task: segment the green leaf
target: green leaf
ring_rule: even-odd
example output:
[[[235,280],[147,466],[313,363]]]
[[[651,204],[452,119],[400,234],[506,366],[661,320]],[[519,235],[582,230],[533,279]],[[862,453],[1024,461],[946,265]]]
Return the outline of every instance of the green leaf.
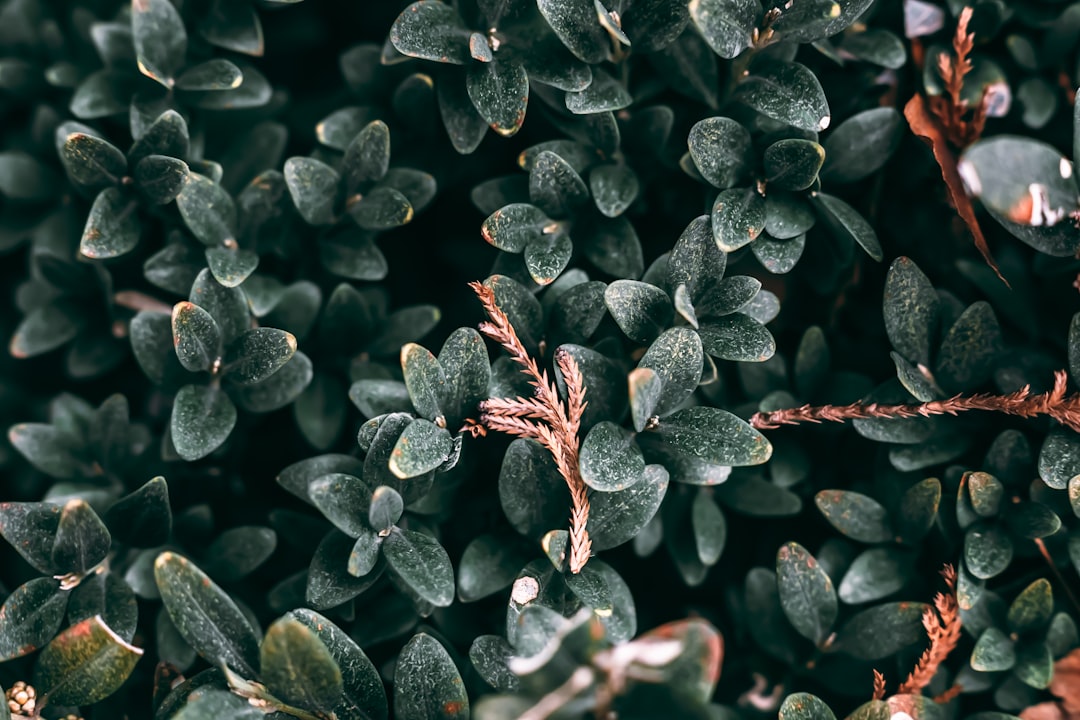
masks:
[[[262,679],[270,693],[289,704],[308,709],[326,711],[334,707],[344,691],[342,672],[333,656],[313,629],[296,619],[286,615],[274,622],[268,629],[260,648],[260,663]]]
[[[1001,482],[987,473],[981,472],[966,473],[967,489],[973,509],[978,516],[990,518],[996,517],[999,512],[1005,489]]]
[[[594,3],[590,0],[537,0],[537,6],[547,22],[566,48],[576,57],[586,63],[593,65],[608,59],[611,40],[607,32],[601,24]]]
[[[185,385],[178,393],[174,402],[170,425],[172,441],[179,455],[187,461],[197,460],[210,454],[224,443],[236,423],[237,413],[235,405],[220,388],[202,385]]]
[[[124,255],[132,250],[138,245],[142,228],[135,200],[118,188],[109,187],[99,193],[93,203],[82,234],[79,250],[83,256],[93,259],[107,259]]]
[[[839,598],[847,604],[855,604],[880,599],[900,590],[905,586],[912,573],[911,558],[903,551],[889,546],[867,549],[857,556],[845,573],[839,585]]]
[[[605,163],[592,168],[589,174],[589,187],[595,204],[602,214],[608,217],[617,217],[627,210],[638,196],[640,187],[637,175],[628,164]]]
[[[76,337],[81,325],[81,318],[65,308],[54,305],[43,305],[32,310],[23,317],[12,336],[9,346],[9,351],[12,357],[23,359],[36,356],[58,348]]]
[[[242,385],[251,385],[264,381],[285,366],[296,352],[296,339],[291,333],[272,328],[255,328],[245,332],[230,344],[226,352],[224,370],[229,379]]]
[[[609,421],[601,421],[591,428],[581,446],[579,457],[580,472],[585,484],[597,491],[608,492],[622,491],[640,481],[645,467],[645,463],[640,450],[634,441],[634,434]]]
[[[1021,592],[1009,607],[1007,618],[1009,628],[1013,633],[1022,634],[1044,628],[1049,623],[1053,610],[1053,597],[1051,585],[1045,578],[1040,578],[1029,585]]]
[[[176,73],[184,66],[187,49],[187,33],[180,14],[169,0],[138,0],[132,3],[132,34],[140,72],[170,89],[174,86]]]
[[[874,661],[880,660],[925,640],[925,630],[922,624],[922,616],[928,604],[907,601],[880,604],[861,611],[850,618],[838,632],[835,647],[861,660]]]
[[[70,622],[75,623],[100,615],[108,626],[119,636],[129,643],[135,635],[138,619],[138,608],[136,596],[127,582],[115,573],[93,573],[86,577],[71,594],[68,604],[68,615]]]
[[[457,597],[462,602],[474,602],[500,591],[511,585],[522,567],[529,559],[514,542],[489,534],[484,534],[475,538],[466,546],[458,567],[457,586]]]
[[[828,575],[815,559],[799,543],[789,542],[778,551],[776,562],[777,581],[781,606],[789,621],[800,634],[816,644],[823,642],[830,632],[838,614],[838,606],[835,589]]]
[[[712,492],[704,487],[699,487],[692,504],[691,513],[691,522],[699,560],[704,566],[712,566],[718,562],[725,546],[727,538],[727,526],[725,516],[713,497]]]
[[[259,257],[254,251],[227,247],[206,248],[205,253],[208,267],[218,283],[225,287],[230,288],[240,286],[258,267]]]
[[[1071,479],[1080,474],[1080,441],[1073,432],[1062,429],[1054,429],[1046,437],[1040,450],[1038,461],[1038,475],[1046,485],[1053,489],[1059,490],[1067,488]]]
[[[1074,171],[1069,161],[1055,148],[1041,141],[1012,135],[1001,135],[981,140],[968,147],[959,158],[957,168],[969,194],[977,198],[1003,226],[1019,239],[1041,251],[1054,256],[1074,255],[1077,243],[1075,234],[1069,233],[1067,214],[1076,207],[1078,192]]]
[[[183,188],[176,197],[177,207],[184,222],[193,235],[204,244],[211,247],[231,245],[235,243],[237,216],[235,205],[231,196],[222,187],[212,180],[198,173],[192,172],[187,175]],[[168,0],[155,0],[161,2],[168,2]]]
[[[73,573],[82,576],[105,559],[111,546],[111,536],[105,525],[86,501],[81,499],[71,499],[63,506],[52,549],[52,564],[63,574]]]
[[[128,173],[128,161],[120,150],[103,138],[77,130],[68,133],[60,149],[60,159],[71,181],[89,192],[96,192],[119,185]],[[63,125],[57,130],[58,134],[64,132],[68,125]],[[4,192],[11,198],[12,193]]]
[[[37,201],[51,197],[56,180],[56,176],[46,165],[27,153],[16,151],[0,153],[0,194],[13,200]]]
[[[565,485],[548,453],[535,441],[518,438],[511,442],[503,457],[498,483],[498,491],[503,512],[512,527],[523,535],[538,537],[553,527],[560,527],[565,521],[569,498]]]
[[[826,156],[824,148],[815,142],[796,138],[777,141],[765,149],[764,157],[764,168],[767,182],[774,187],[792,191],[804,190],[812,186],[817,178]]]
[[[473,640],[469,650],[469,657],[477,673],[493,688],[504,692],[516,690],[520,684],[518,678],[508,667],[509,661],[514,655],[514,648],[500,635],[480,635]],[[483,700],[476,708],[478,715],[481,711]],[[525,705],[522,710],[527,709],[529,701],[525,701]]]
[[[361,189],[366,189],[366,185],[383,179],[386,175],[389,167],[391,148],[389,130],[385,123],[379,120],[374,120],[362,128],[347,146],[341,172],[345,182],[346,194],[351,195]]]
[[[178,713],[172,716],[170,720],[259,720],[266,716],[263,712],[249,704],[248,701],[231,692],[208,685],[192,690],[186,697]],[[178,691],[185,686],[181,684],[173,692]]]
[[[388,720],[388,710],[385,691],[377,670],[360,647],[344,632],[328,619],[311,610],[299,609],[290,612],[287,616],[305,625],[318,637],[340,669],[344,684],[344,694],[331,709],[342,720],[348,718],[368,718],[372,720]]]
[[[1005,518],[1006,522],[1011,531],[1022,537],[1032,539],[1048,537],[1054,535],[1062,526],[1061,520],[1055,512],[1041,503],[1021,501],[1006,507]]]
[[[396,189],[386,186],[380,186],[375,188],[361,199],[348,205],[347,210],[357,225],[366,230],[386,230],[409,223],[414,218],[414,209],[407,197]]]
[[[382,546],[388,569],[412,591],[424,600],[437,607],[448,607],[453,601],[455,585],[452,565],[446,552],[436,539],[422,533],[394,528],[384,540]]]
[[[901,499],[898,512],[894,515],[896,526],[899,536],[905,543],[914,544],[921,540],[931,528],[936,520],[942,492],[941,483],[937,478],[928,478],[914,485],[905,492]]]
[[[899,257],[891,264],[885,283],[883,306],[885,328],[892,346],[909,361],[927,366],[930,358],[930,337],[935,334],[939,312],[939,302],[937,294],[927,278],[913,261],[906,257]]]
[[[62,622],[68,605],[69,591],[62,589],[57,579],[41,577],[29,581],[15,589],[6,599],[0,609],[0,661],[11,660],[38,650],[54,637]]]
[[[19,423],[9,428],[8,439],[12,446],[36,469],[48,475],[62,479],[75,477],[80,469],[80,460],[76,441],[57,427],[41,423]]]
[[[701,378],[704,356],[700,335],[688,328],[671,328],[664,331],[650,346],[638,363],[638,368],[648,369],[655,373],[661,384],[660,392],[653,406],[648,409],[648,415],[665,416],[679,406],[696,390]],[[639,432],[644,428],[637,428]]]
[[[714,238],[721,251],[732,252],[750,243],[763,232],[766,219],[766,211],[765,200],[752,188],[732,188],[721,192],[717,196],[712,209],[712,227]]]
[[[121,498],[109,507],[103,518],[112,535],[116,540],[135,547],[154,547],[164,544],[171,533],[173,519],[169,499],[168,487],[164,477],[159,476],[152,479],[131,493]]]
[[[216,281],[209,269],[204,268],[199,273],[192,285],[188,300],[208,312],[213,318],[221,332],[223,342],[228,344],[251,326],[250,309],[244,292],[240,287],[227,288]]]
[[[689,13],[693,22],[713,51],[722,58],[729,60],[734,59],[751,45],[753,31],[756,26],[762,11],[760,0],[692,0],[689,4]]]
[[[349,555],[347,567],[348,573],[355,577],[364,577],[374,570],[381,556],[382,539],[374,530],[364,527],[360,532]]]
[[[1016,657],[1013,641],[1001,630],[994,627],[989,627],[979,637],[971,654],[970,663],[972,668],[980,672],[1000,672],[1010,670],[1015,665]]]
[[[888,542],[893,536],[888,519],[888,513],[885,508],[872,498],[856,492],[837,490],[822,490],[814,497],[818,508],[829,522],[840,532],[858,542],[869,543]]]
[[[189,172],[188,164],[181,160],[161,155],[150,155],[140,160],[134,169],[134,180],[138,189],[151,203],[162,205],[172,202],[185,186]]]
[[[643,343],[651,342],[672,323],[673,311],[671,301],[664,291],[650,284],[634,280],[616,280],[608,285],[604,293],[605,304],[612,317],[622,330],[630,339]]]
[[[439,467],[449,458],[453,445],[449,432],[429,421],[422,419],[415,419],[403,432],[394,447],[389,463],[390,471],[397,477],[401,479],[416,477]]]
[[[247,677],[255,677],[258,665],[259,643],[251,624],[233,600],[202,571],[186,558],[171,552],[162,552],[154,561],[154,577],[163,603],[179,634],[206,660],[213,665],[223,664]]]
[[[108,627],[99,615],[72,626],[53,639],[40,655],[34,673],[33,683],[39,693],[56,705],[86,705],[95,703],[107,697],[120,688],[130,675],[144,651],[126,642]]]
[[[242,70],[233,63],[223,58],[215,58],[190,67],[183,72],[176,80],[176,87],[181,90],[196,91],[214,91],[234,89],[239,88],[244,79]]]
[[[850,238],[861,247],[870,257],[879,262],[883,259],[884,255],[875,231],[868,221],[856,210],[839,198],[820,192],[812,196],[816,208],[822,218],[832,229],[837,236]]]
[[[485,220],[481,227],[481,234],[487,242],[503,251],[514,253],[522,252],[529,243],[541,239],[551,227],[553,221],[538,208],[528,203],[513,203],[496,211]]]
[[[402,720],[430,720],[469,717],[469,700],[460,675],[450,656],[437,639],[424,633],[417,633],[404,647],[398,657],[394,673],[394,716]]]
[[[565,94],[565,106],[572,113],[581,115],[621,110],[632,104],[633,98],[629,91],[617,80],[609,74],[598,68],[593,68],[593,80],[589,86],[578,92],[569,92]]]
[[[950,328],[942,341],[935,364],[934,375],[942,389],[948,392],[963,392],[979,386],[990,377],[1004,345],[1002,333],[995,314],[990,304],[984,301],[978,301],[969,306]]]
[[[435,356],[425,348],[415,343],[409,343],[401,347],[401,363],[403,376],[411,402],[420,416],[432,421],[443,415],[442,404],[450,381]]]
[[[255,384],[238,386],[237,401],[241,407],[251,412],[261,413],[270,412],[287,406],[299,397],[312,381],[314,372],[311,360],[303,352],[297,351],[283,366],[269,377]]]
[[[473,153],[485,137],[488,127],[486,122],[475,109],[469,96],[463,77],[457,73],[449,72],[442,75],[436,85],[437,97],[441,120],[452,145],[457,152],[463,155]]]
[[[325,517],[343,532],[354,538],[361,537],[368,529],[365,524],[374,489],[371,484],[355,476],[341,472],[330,472],[307,484],[307,494],[314,505],[322,512]]]
[[[390,31],[389,39],[398,52],[408,56],[432,61],[462,65],[472,63],[469,48],[469,31],[457,11],[452,7],[438,0],[421,0],[406,7],[396,19]]]
[[[492,62],[471,64],[466,75],[466,88],[473,105],[490,127],[501,136],[508,137],[515,135],[521,128],[524,122],[529,93],[528,77],[523,65],[509,60],[501,59]]]
[[[57,569],[52,560],[52,551],[61,513],[62,506],[54,503],[44,502],[8,502],[0,504],[0,535],[32,566],[43,574],[57,574]]]
[[[816,696],[805,692],[790,694],[785,698],[779,710],[779,720],[835,720],[835,715],[825,702]]]
[[[830,109],[820,83],[815,75],[804,65],[794,62],[772,61],[756,64],[748,76],[736,87],[733,98],[771,119],[790,125],[802,130],[815,132],[825,130],[831,121]]]
[[[980,579],[988,579],[996,576],[1007,568],[1013,557],[1013,543],[1003,529],[994,524],[982,527],[976,526],[967,530],[964,542],[964,557],[966,566],[973,576]]]
[[[860,112],[847,119],[833,130],[824,142],[825,162],[821,176],[830,182],[851,183],[862,179],[881,169],[899,146],[903,133],[903,119],[898,111],[891,107],[879,107]],[[856,35],[869,35],[869,32]]]
[[[190,145],[188,128],[183,116],[174,110],[170,109],[162,112],[136,141],[128,152],[128,162],[131,167],[137,166],[141,160],[151,155],[161,155],[181,159],[188,158]]]
[[[575,229],[579,239],[583,238],[582,251],[586,258],[601,271],[617,278],[639,278],[644,270],[643,250],[634,226],[623,216],[608,218],[598,214],[589,214],[584,217]]]
[[[1054,662],[1047,645],[1041,641],[1022,645],[1018,648],[1016,665],[1013,670],[1014,676],[1027,686],[1039,690],[1047,688],[1050,684],[1054,675]]]
[[[751,136],[741,123],[727,117],[709,117],[698,122],[691,128],[688,138],[689,152],[696,168],[709,183],[722,190],[733,187],[745,177],[753,164]],[[753,5],[757,0],[749,0]],[[698,7],[705,3],[697,2]]]
[[[800,238],[815,225],[816,218],[808,202],[801,196],[795,193],[770,191],[766,196],[766,214],[765,233],[771,240],[783,240]]]
[[[678,411],[659,421],[654,428],[644,433],[642,437],[653,436],[677,451],[715,464],[731,466],[757,465],[766,462],[772,454],[772,446],[766,438],[744,421],[729,412],[714,407],[696,406]]]
[[[340,177],[334,169],[322,161],[308,157],[290,157],[284,164],[284,177],[294,205],[301,216],[308,224],[319,226],[332,224],[336,218],[334,208]]]
[[[529,195],[531,202],[548,215],[554,218],[563,218],[572,215],[574,211],[588,200],[589,196],[587,186],[575,169],[565,159],[553,152],[544,149],[535,159],[529,174]]]
[[[207,550],[206,572],[217,579],[234,582],[248,575],[270,558],[277,546],[277,534],[270,528],[259,526],[239,526],[228,529],[217,537]]]
[[[172,318],[172,327],[173,343],[178,359],[185,369],[191,372],[199,372],[208,371],[220,359],[222,351],[222,341],[221,332],[215,320],[207,311],[192,303],[184,301],[176,304],[173,309]]]
[[[375,530],[380,532],[389,530],[400,520],[404,510],[403,500],[396,490],[387,486],[377,486],[371,496],[368,517],[370,526]]]
[[[751,249],[755,256],[768,271],[775,274],[783,274],[791,271],[802,257],[806,242],[806,235],[800,235],[792,239],[782,240],[776,240],[766,233],[751,245]]]
[[[656,514],[669,486],[668,473],[662,465],[647,465],[640,480],[625,490],[614,492],[595,492],[590,495],[590,512],[587,527],[594,551],[601,551],[621,545],[635,538]]]
[[[547,285],[554,281],[566,267],[572,257],[573,245],[569,236],[562,233],[551,235],[545,235],[527,245],[523,256],[526,267],[533,281],[540,285]]]
[[[776,343],[768,329],[755,319],[741,313],[734,313],[702,324],[698,331],[704,352],[709,355],[720,359],[745,362],[763,362],[772,357],[776,350]]]

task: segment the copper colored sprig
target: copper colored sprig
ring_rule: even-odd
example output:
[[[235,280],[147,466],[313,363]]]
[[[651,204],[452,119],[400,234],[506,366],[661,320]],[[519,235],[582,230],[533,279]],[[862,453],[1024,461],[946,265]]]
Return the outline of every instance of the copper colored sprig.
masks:
[[[840,406],[816,406],[804,405],[800,407],[757,413],[750,420],[751,425],[760,430],[776,429],[782,426],[804,423],[841,422],[854,419],[926,417],[936,415],[954,415],[973,410],[997,412],[1020,417],[1048,416],[1080,433],[1080,394],[1066,395],[1067,375],[1063,369],[1055,372],[1055,386],[1047,393],[1033,394],[1027,385],[1015,392],[1005,395],[977,394],[968,396],[958,395],[946,399],[917,404],[900,404],[856,403]]]
[[[952,565],[946,565],[941,574],[948,588],[948,593],[937,593],[934,599],[933,607],[926,607],[922,617],[923,625],[927,633],[930,643],[905,681],[899,687],[899,693],[918,693],[929,684],[940,665],[956,647],[961,635],[961,623],[956,592],[957,575]]]
[[[972,15],[972,7],[964,7],[960,15],[952,43],[955,59],[945,52],[938,56],[938,71],[944,83],[947,96],[937,95],[929,98],[930,109],[938,117],[950,142],[958,148],[965,148],[981,136],[986,121],[988,98],[986,92],[969,119],[965,119],[969,109],[967,102],[962,97],[964,77],[974,69],[970,56],[974,46],[974,34],[967,31]]]
[[[936,594],[933,604],[925,609],[922,616],[922,624],[927,633],[929,644],[906,679],[898,688],[898,694],[917,694],[929,685],[941,664],[955,648],[960,639],[962,626],[956,594],[957,575],[953,566],[946,564],[940,573],[947,586],[947,592]],[[873,700],[883,700],[886,694],[886,682],[883,674],[875,669],[874,673]],[[955,685],[941,695],[934,698],[935,702],[946,702],[959,693],[960,687]]]
[[[569,566],[572,573],[581,572],[591,553],[591,542],[586,529],[589,512],[589,502],[586,487],[579,470],[579,433],[581,417],[586,405],[584,380],[575,359],[568,352],[556,352],[556,362],[567,386],[567,401],[563,404],[554,382],[549,381],[546,370],[541,370],[520,341],[508,317],[498,306],[492,289],[478,282],[469,284],[480,299],[490,320],[479,325],[480,332],[500,344],[519,365],[535,390],[534,398],[490,398],[480,403],[480,426],[490,430],[535,440],[548,450],[570,491],[572,503],[569,534],[570,553]]]

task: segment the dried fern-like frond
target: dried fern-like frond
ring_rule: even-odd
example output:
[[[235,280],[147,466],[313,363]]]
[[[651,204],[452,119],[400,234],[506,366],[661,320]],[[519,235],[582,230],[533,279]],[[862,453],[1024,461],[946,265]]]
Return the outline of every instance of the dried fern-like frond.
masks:
[[[838,422],[854,419],[877,418],[908,418],[938,415],[954,415],[973,410],[996,412],[1024,418],[1047,416],[1080,433],[1080,393],[1066,396],[1067,374],[1063,369],[1055,372],[1054,387],[1046,393],[1032,394],[1028,385],[1008,395],[977,394],[969,396],[958,395],[947,399],[918,404],[901,404],[857,403],[841,406],[809,406],[757,413],[749,421],[757,429],[775,429],[785,425],[805,423]]]
[[[873,671],[874,679],[872,700],[883,700],[886,692],[886,682],[883,674],[875,668]]]
[[[948,589],[947,593],[937,593],[934,599],[933,607],[929,607],[924,611],[922,621],[930,642],[928,646],[905,681],[899,687],[899,693],[918,693],[930,683],[940,665],[956,647],[961,637],[961,625],[956,590],[957,575],[953,566],[947,564],[941,572]]]
[[[571,494],[572,505],[569,532],[570,549],[569,566],[572,573],[579,573],[591,555],[591,542],[586,529],[589,513],[589,498],[579,467],[580,442],[578,435],[582,413],[586,405],[584,380],[574,357],[566,352],[557,353],[556,361],[567,385],[567,400],[565,405],[559,396],[556,385],[529,354],[518,337],[508,317],[498,306],[492,289],[478,282],[469,285],[478,296],[490,320],[479,325],[480,332],[500,344],[519,365],[537,394],[532,398],[490,398],[480,403],[480,425],[490,430],[536,440],[550,453]]]

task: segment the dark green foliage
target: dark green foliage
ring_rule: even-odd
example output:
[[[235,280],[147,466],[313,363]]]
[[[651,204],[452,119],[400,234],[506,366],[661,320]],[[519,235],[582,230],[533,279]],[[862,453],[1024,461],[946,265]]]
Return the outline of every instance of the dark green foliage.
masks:
[[[1080,382],[1080,314],[1077,309],[1080,126],[1075,7],[1051,0],[955,3],[848,0],[383,0],[342,4],[280,0],[0,0],[0,234],[8,356],[0,370],[7,443],[0,447],[0,686],[33,683],[39,716],[170,720],[590,717],[821,720],[1007,720],[1059,697],[1080,640],[1075,578],[1080,570],[1080,423],[1071,407]],[[943,564],[956,567],[956,647],[940,652],[926,687],[900,686],[921,660]],[[500,348],[466,283],[483,282],[563,411],[582,399],[580,418],[553,411],[526,375],[528,362],[502,332]],[[757,413],[852,422],[774,428]],[[1007,285],[979,255],[983,237]]]

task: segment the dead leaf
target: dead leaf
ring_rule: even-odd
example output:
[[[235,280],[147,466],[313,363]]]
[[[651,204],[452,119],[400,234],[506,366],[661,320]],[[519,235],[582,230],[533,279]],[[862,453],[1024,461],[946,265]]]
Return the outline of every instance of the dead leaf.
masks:
[[[972,203],[965,190],[957,168],[956,159],[948,145],[944,131],[936,117],[930,113],[922,96],[916,93],[904,107],[904,115],[913,133],[924,140],[931,148],[935,159],[940,168],[952,203],[973,236],[974,243],[986,262],[1004,283],[1009,286],[992,256],[978,223]]]

